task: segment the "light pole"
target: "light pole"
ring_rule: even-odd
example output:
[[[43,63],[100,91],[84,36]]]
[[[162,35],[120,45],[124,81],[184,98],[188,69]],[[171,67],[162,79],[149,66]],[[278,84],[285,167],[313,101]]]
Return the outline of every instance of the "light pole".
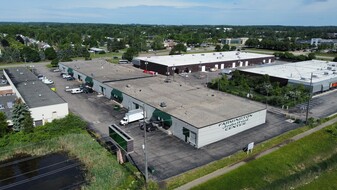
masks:
[[[312,94],[312,89],[313,91],[312,87],[312,83],[313,73],[311,73],[310,84],[309,91],[309,95],[307,103],[306,116],[306,126],[308,123],[308,117],[309,111],[310,101]]]
[[[142,147],[144,152],[145,168],[145,182],[147,187],[148,179],[148,163],[147,148],[146,142],[147,138],[146,123],[145,105],[143,103],[143,109],[142,107],[143,111],[144,119],[143,123],[144,131],[144,143]]]
[[[172,72],[173,70],[172,76],[173,74],[173,82],[174,80],[174,76],[176,68],[174,64],[173,63]]]
[[[147,69],[148,62],[143,63],[145,64],[145,68],[147,68],[145,69],[147,72]]]

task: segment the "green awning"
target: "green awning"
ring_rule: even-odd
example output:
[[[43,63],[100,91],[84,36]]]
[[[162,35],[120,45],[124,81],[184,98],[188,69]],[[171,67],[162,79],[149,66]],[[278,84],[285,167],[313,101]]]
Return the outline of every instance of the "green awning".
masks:
[[[152,117],[152,118],[158,121],[163,121],[164,125],[168,127],[170,127],[172,124],[172,119],[170,115],[157,109],[153,112]]]
[[[72,68],[68,68],[67,72],[68,72],[69,75],[73,75],[73,69]]]
[[[123,100],[123,96],[122,92],[116,89],[113,89],[111,92],[111,98],[115,99],[116,100],[121,103]]]
[[[92,78],[87,76],[85,79],[85,83],[91,87],[93,87],[93,79]]]

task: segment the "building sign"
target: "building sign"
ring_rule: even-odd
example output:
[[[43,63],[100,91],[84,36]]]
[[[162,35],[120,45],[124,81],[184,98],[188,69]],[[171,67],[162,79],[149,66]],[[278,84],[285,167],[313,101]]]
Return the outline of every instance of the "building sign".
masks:
[[[242,116],[234,119],[228,120],[222,123],[221,123],[217,125],[226,131],[228,131],[232,129],[237,128],[246,124],[246,123],[252,116],[252,114],[247,114],[249,115]]]

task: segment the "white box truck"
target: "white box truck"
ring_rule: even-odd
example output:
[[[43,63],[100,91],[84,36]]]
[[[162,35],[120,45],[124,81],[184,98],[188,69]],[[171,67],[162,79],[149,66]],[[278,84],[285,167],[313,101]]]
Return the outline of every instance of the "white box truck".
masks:
[[[121,125],[125,125],[129,123],[143,119],[144,119],[144,117],[143,110],[141,109],[134,109],[136,110],[131,110],[125,114],[125,115],[121,121],[120,122]]]

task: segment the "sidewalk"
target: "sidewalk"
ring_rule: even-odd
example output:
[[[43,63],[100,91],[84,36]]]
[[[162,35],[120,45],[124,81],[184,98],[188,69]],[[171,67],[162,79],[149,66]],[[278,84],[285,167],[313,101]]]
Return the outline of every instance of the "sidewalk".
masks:
[[[243,165],[244,165],[254,159],[245,159],[250,161],[243,161],[233,164],[233,165],[222,168],[202,177],[194,180],[175,189],[178,190],[187,190],[192,188],[216,177],[220,176],[229,172]],[[332,124],[337,122],[337,118],[335,118],[322,124],[314,128],[297,135],[293,137],[281,144],[277,146],[264,151],[255,156],[255,158],[259,158],[266,155],[271,153],[288,144],[291,142],[296,141],[305,137],[326,127]]]

